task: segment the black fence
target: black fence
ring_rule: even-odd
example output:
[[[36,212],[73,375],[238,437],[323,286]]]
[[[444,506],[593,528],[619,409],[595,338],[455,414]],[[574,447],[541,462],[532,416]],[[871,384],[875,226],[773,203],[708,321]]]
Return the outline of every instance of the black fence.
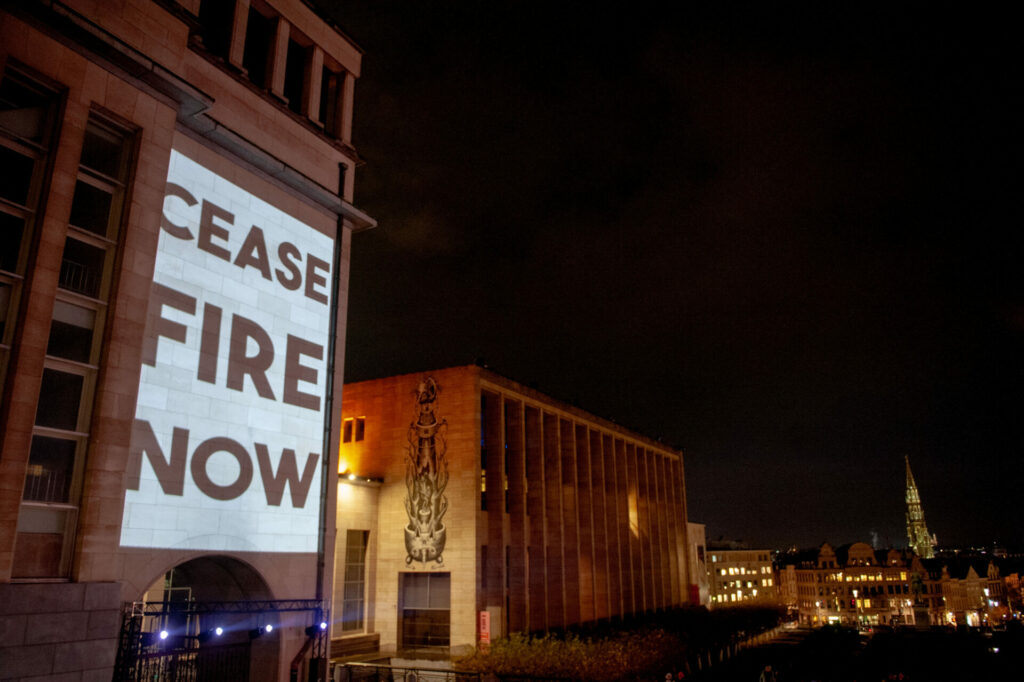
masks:
[[[315,600],[269,600],[222,602],[200,602],[184,599],[160,602],[128,603],[124,608],[113,682],[248,682],[253,654],[261,637],[270,637],[276,623],[278,627],[296,627],[296,621],[302,624],[307,639],[300,661],[293,661],[292,680],[298,680],[298,671],[303,663],[307,666],[308,680],[320,680],[327,669],[328,642],[326,629],[319,624],[326,622],[327,612],[322,603]]]

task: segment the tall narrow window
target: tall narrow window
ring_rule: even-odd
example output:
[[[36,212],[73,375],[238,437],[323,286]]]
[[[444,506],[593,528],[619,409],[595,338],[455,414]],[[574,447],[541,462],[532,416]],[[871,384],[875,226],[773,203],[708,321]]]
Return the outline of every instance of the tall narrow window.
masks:
[[[0,389],[4,383],[21,300],[24,279],[28,266],[30,244],[45,181],[47,163],[56,120],[56,105],[58,97],[56,91],[41,85],[15,68],[9,67],[0,80]]]
[[[260,88],[268,87],[267,81],[272,50],[272,42],[274,26],[273,20],[265,16],[250,5],[243,55],[243,65],[250,80]]]
[[[446,647],[450,646],[450,594],[451,578],[450,573],[401,573],[401,646],[405,649]]]
[[[342,439],[343,443],[347,443],[355,441],[360,441],[364,440],[365,434],[365,417],[358,417],[356,418],[346,418],[343,422],[343,430]]]
[[[200,26],[198,33],[202,46],[213,55],[226,59],[230,48],[231,32],[233,28],[235,1],[217,0],[201,0],[198,17]]]
[[[340,66],[325,63],[322,69],[320,83],[321,92],[320,101],[319,120],[323,124],[325,133],[333,137],[341,137],[342,119],[342,106],[344,94],[344,83],[345,73]]]
[[[69,573],[79,502],[106,316],[113,286],[115,262],[124,211],[133,144],[133,135],[94,114],[87,123],[59,276],[57,297],[55,301],[18,524],[14,563],[14,577],[64,577]]]
[[[365,602],[366,564],[369,532],[360,530],[348,530],[346,534],[346,540],[343,597],[342,608],[342,633],[360,632],[364,629],[365,609]]]
[[[298,114],[304,114],[305,105],[303,96],[304,92],[306,67],[309,58],[310,48],[301,44],[290,37],[288,45],[285,72],[284,93],[289,109]]]

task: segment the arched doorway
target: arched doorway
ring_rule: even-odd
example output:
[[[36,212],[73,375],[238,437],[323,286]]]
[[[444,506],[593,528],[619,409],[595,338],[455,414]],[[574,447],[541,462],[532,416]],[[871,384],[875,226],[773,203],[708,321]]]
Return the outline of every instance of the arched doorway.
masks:
[[[276,608],[269,588],[258,572],[246,563],[229,556],[212,555],[195,558],[173,567],[150,585],[124,621],[115,680],[226,680],[242,682],[256,682],[276,680],[279,665],[281,614]]]

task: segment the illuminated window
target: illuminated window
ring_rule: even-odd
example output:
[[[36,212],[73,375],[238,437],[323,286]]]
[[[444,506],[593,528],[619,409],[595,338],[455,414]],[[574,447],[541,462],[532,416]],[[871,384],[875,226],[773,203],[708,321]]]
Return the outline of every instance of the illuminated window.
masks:
[[[356,418],[348,418],[343,421],[343,434],[342,441],[345,443],[363,441],[365,436],[365,417],[358,417]]]
[[[73,196],[47,347],[19,519],[14,572],[17,577],[61,577],[69,575],[71,549],[74,543],[96,383],[100,368],[105,322],[115,277],[114,270],[123,219],[134,134],[94,114],[87,122]]]

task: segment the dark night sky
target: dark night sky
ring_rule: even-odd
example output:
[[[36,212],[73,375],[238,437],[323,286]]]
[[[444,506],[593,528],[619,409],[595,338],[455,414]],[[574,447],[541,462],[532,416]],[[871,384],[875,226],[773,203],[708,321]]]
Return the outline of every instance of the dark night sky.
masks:
[[[893,5],[803,8],[684,3],[672,10],[636,3],[603,9],[552,2],[394,2],[390,0],[320,0],[366,52],[356,92],[354,143],[367,163],[356,176],[356,203],[381,225],[353,238],[346,381],[466,364],[482,358],[493,370],[684,450],[691,521],[706,523],[709,539],[722,535],[765,547],[865,541],[905,545],[903,454],[910,456],[930,528],[944,545],[1024,541],[1018,497],[1024,480],[1024,279],[1021,266],[1022,83],[1016,22],[978,8],[891,10]]]

